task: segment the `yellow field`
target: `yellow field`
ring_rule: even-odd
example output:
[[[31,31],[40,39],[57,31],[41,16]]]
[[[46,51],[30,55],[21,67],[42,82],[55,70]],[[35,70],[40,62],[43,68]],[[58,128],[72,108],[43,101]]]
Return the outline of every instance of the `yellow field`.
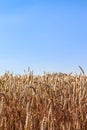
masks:
[[[76,75],[68,74],[61,74],[63,73],[55,74],[45,74],[42,76],[34,76],[31,72],[22,76],[21,75],[17,75],[13,76],[13,74],[7,73],[0,77],[0,130],[87,130],[87,76],[85,75],[83,70],[80,70],[83,72],[79,75],[75,74]]]

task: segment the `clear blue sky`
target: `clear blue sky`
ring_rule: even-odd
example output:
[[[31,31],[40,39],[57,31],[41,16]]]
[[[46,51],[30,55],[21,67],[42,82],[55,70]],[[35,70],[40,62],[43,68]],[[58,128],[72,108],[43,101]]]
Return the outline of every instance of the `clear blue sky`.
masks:
[[[10,71],[18,74],[19,73],[23,73],[25,68],[26,70],[29,66],[34,72],[35,73],[39,74],[45,72],[43,71],[50,72],[68,72],[66,73],[73,71],[73,72],[78,71],[78,65],[81,65],[87,73],[87,0],[0,0],[0,74],[2,74],[6,71]]]

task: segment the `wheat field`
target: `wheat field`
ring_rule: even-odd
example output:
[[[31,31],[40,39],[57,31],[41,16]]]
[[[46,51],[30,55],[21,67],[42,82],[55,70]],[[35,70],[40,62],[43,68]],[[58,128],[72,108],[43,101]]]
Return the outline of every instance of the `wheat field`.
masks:
[[[51,73],[45,73],[41,76],[35,76],[31,71],[27,74],[21,75],[15,75],[8,73],[10,72],[3,74],[5,75],[0,76],[0,130],[87,130],[87,77],[84,73],[83,69],[80,67],[81,72],[79,75],[75,74],[71,74],[55,73],[49,74]]]

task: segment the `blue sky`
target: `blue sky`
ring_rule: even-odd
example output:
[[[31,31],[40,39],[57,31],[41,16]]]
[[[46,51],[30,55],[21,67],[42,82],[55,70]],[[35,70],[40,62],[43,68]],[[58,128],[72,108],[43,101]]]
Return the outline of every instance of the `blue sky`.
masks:
[[[19,74],[20,72],[20,74],[24,73],[24,69],[26,69],[26,71],[29,66],[30,67],[32,71],[33,69],[35,74],[42,74],[44,71],[49,72],[64,72],[68,73],[74,71],[72,72],[77,72],[79,71],[78,66],[79,65],[83,67],[86,73],[87,71],[87,4],[86,0],[31,0],[1,0],[0,3],[0,74],[2,74],[7,71],[13,72]]]

